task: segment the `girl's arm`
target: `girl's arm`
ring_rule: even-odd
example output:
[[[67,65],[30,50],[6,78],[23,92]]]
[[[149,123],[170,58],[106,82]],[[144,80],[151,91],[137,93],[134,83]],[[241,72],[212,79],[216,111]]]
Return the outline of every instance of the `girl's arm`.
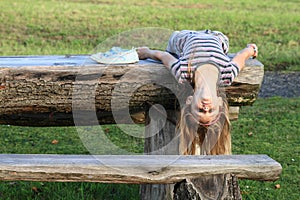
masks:
[[[256,57],[258,54],[257,46],[254,44],[248,44],[246,48],[238,52],[234,58],[231,60],[236,63],[240,68],[239,70],[241,71],[244,67],[245,65],[245,61],[251,57],[251,56]]]
[[[173,57],[170,53],[158,50],[152,50],[147,47],[139,47],[141,48],[137,48],[137,54],[138,52],[139,59],[143,60],[144,59],[150,58],[154,60],[158,60],[162,62],[169,70],[173,64],[177,61],[178,61],[177,59]]]

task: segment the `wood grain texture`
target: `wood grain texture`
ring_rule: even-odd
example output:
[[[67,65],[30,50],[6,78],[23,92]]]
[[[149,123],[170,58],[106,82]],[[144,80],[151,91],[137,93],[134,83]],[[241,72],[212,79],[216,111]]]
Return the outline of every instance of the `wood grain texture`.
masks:
[[[158,109],[152,111],[151,118],[148,112],[146,115],[146,124],[149,124],[145,128],[145,133],[144,154],[149,155],[179,155],[179,138],[175,131],[176,123],[179,113],[174,110],[168,110],[166,113],[168,120],[164,121],[165,117],[160,113]],[[169,199],[173,192],[173,184],[144,184],[140,186],[140,200],[162,200]]]
[[[187,178],[193,178],[206,175],[233,173],[241,178],[272,181],[277,180],[282,169],[280,164],[265,155],[234,155],[202,156],[155,155],[105,155],[101,156],[81,155],[43,155],[37,154],[33,155],[19,154],[0,154],[0,180],[26,180],[31,181],[82,182],[125,183],[134,183],[138,184],[145,183],[175,183]]]
[[[105,65],[97,64],[91,61],[88,56],[78,55],[80,56],[38,56],[8,57],[0,57],[0,124],[43,126],[74,125],[73,114],[74,108],[80,112],[81,118],[78,120],[83,124],[88,124],[92,121],[89,116],[96,114],[100,123],[105,124],[115,123],[114,117],[111,111],[116,111],[122,123],[131,123],[132,119],[137,123],[144,123],[145,119],[144,114],[139,117],[130,119],[126,115],[136,115],[146,110],[149,106],[157,103],[162,105],[166,109],[174,109],[176,105],[176,99],[183,102],[188,92],[182,93],[183,89],[177,82],[167,69],[160,63],[148,61],[141,61],[137,64],[119,65]],[[235,106],[251,105],[256,99],[263,77],[263,66],[258,60],[248,60],[245,68],[230,87],[226,87],[226,91],[229,104]]]

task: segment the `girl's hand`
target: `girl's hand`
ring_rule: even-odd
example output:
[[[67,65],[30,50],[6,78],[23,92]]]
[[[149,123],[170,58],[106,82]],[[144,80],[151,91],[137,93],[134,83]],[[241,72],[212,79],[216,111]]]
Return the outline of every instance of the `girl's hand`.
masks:
[[[139,59],[143,60],[149,58],[150,56],[150,52],[151,54],[150,50],[151,51],[148,47],[140,47],[136,49],[136,50],[138,54]]]
[[[253,59],[257,57],[258,55],[258,48],[256,44],[249,44],[248,43],[247,48],[252,48],[254,53],[253,53],[252,57]]]

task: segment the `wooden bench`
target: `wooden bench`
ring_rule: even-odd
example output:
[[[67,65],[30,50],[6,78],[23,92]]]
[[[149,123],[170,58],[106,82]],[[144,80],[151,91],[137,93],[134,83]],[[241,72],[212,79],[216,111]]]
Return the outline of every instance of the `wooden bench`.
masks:
[[[165,183],[175,183],[187,178],[200,177],[200,176],[218,174],[233,173],[241,178],[256,180],[262,180],[273,181],[279,178],[281,171],[281,165],[266,155],[228,155],[206,156],[189,156],[167,155],[58,155],[36,154],[29,155],[27,154],[0,154],[0,180],[18,180],[54,182],[91,182],[114,183],[154,184]]]
[[[145,154],[163,154],[161,155],[126,155],[114,156],[96,155],[26,155],[4,154],[0,155],[0,180],[62,181],[73,181],[152,184],[158,184],[175,183],[184,179],[219,174],[234,174],[241,178],[260,180],[277,180],[281,172],[281,165],[265,155],[180,156],[175,144],[166,145],[176,136],[174,132],[177,118],[174,109],[185,96],[181,96],[182,89],[162,64],[150,61],[141,61],[137,64],[123,65],[101,65],[90,60],[88,55],[69,55],[67,56],[40,56],[0,57],[0,124],[35,126],[77,126],[120,123],[125,124],[144,123],[146,128],[146,134],[155,136],[145,138]],[[252,105],[256,100],[263,78],[263,66],[259,61],[250,59],[246,63],[245,68],[231,86],[226,88],[227,99],[230,106],[230,120],[237,120],[240,106]],[[165,199],[165,192],[158,192],[150,185],[142,187],[142,199]],[[165,110],[164,115],[150,119],[148,109],[157,104],[162,105]],[[166,117],[165,125],[157,134],[157,127],[161,127],[160,117]],[[159,185],[160,190],[165,191],[165,186]]]

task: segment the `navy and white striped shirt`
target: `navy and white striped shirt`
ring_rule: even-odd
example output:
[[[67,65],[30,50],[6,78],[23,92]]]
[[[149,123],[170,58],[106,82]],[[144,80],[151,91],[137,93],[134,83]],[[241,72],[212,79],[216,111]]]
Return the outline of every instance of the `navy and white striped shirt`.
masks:
[[[174,63],[171,67],[171,71],[175,76],[179,82],[187,81],[192,82],[193,78],[193,73],[196,69],[198,67],[203,64],[210,63],[216,64],[219,68],[220,72],[220,85],[225,86],[231,85],[234,79],[239,73],[239,66],[234,62],[224,53],[224,49],[222,48],[222,44],[218,37],[212,34],[208,34],[202,31],[192,31],[184,30],[186,31],[174,32],[170,39],[168,44],[167,51],[177,55],[179,57],[178,61]]]

